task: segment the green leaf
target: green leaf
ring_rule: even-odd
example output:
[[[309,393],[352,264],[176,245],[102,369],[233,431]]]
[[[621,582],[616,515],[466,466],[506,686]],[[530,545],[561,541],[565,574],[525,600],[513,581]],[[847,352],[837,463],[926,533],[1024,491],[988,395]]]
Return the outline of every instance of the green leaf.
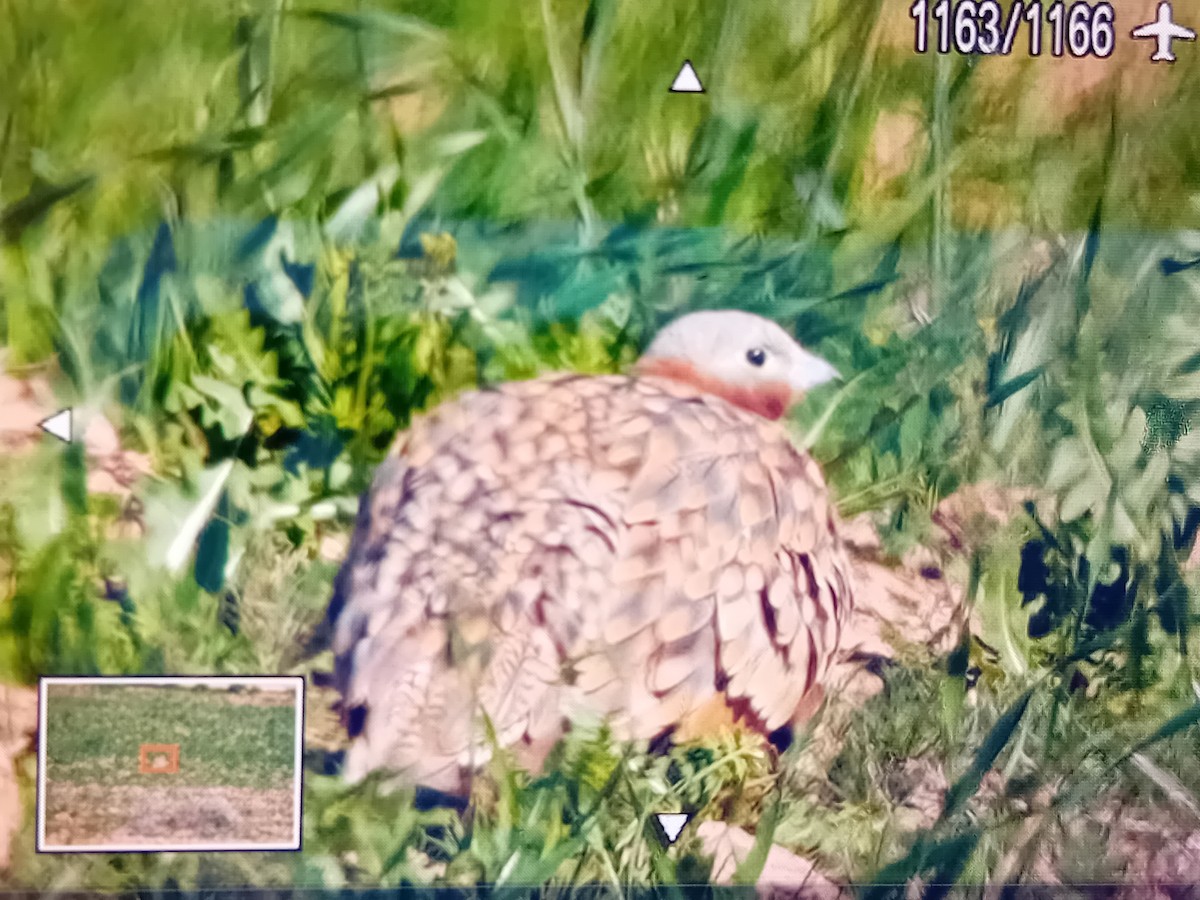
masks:
[[[398,37],[416,37],[443,40],[444,36],[441,31],[420,18],[375,10],[365,10],[361,12],[350,12],[316,9],[303,9],[289,12],[293,16],[314,21],[339,29],[368,34],[382,34]]]
[[[34,187],[21,199],[0,210],[0,232],[6,242],[15,242],[25,230],[45,217],[54,206],[90,186],[96,179],[91,175],[85,175],[61,184],[42,184]]]
[[[224,584],[226,566],[229,558],[230,524],[224,517],[218,516],[210,521],[202,532],[198,543],[194,571],[195,580],[200,587],[211,593],[218,593]]]
[[[919,461],[930,416],[928,400],[922,399],[913,404],[902,416],[899,429],[899,441],[900,457],[903,465],[910,466]]]
[[[1200,724],[1200,702],[1173,716],[1148,736],[1136,744],[1126,756],[1130,756],[1160,742],[1168,739]]]
[[[943,896],[958,878],[983,834],[976,828],[932,842],[924,835],[919,836],[907,855],[879,871],[862,893],[863,900],[899,900],[907,895],[906,887],[913,878],[933,870],[932,877],[924,879],[929,885],[922,897]]]
[[[988,395],[986,405],[989,408],[997,406],[1035,381],[1043,372],[1045,366],[1039,366],[1011,379],[993,388]]]
[[[1109,492],[1109,485],[1099,477],[1085,477],[1070,488],[1062,497],[1060,513],[1061,519],[1065,522],[1075,521],[1087,513],[1096,509],[1102,505]]]
[[[540,885],[551,879],[563,863],[577,854],[586,844],[586,838],[579,836],[564,841],[542,854],[529,850],[520,850],[517,864],[505,873],[505,878],[497,880],[496,884],[529,885]]]
[[[148,491],[144,499],[146,532],[145,545],[146,557],[151,565],[164,567],[171,573],[181,572],[195,545],[196,540],[211,518],[235,466],[235,460],[231,458],[201,472],[195,485],[189,486],[168,482]]]
[[[211,401],[207,413],[216,421],[227,438],[232,438],[244,434],[253,417],[253,413],[242,391],[231,385],[203,375],[193,375],[190,385]]]
[[[768,805],[762,814],[756,827],[754,844],[751,850],[737,867],[733,875],[732,882],[737,885],[752,885],[756,883],[766,864],[780,819],[782,810],[780,801],[777,799]]]
[[[76,515],[87,515],[87,474],[86,449],[83,441],[73,441],[63,449],[62,488],[63,498],[68,509]]]
[[[1023,718],[1033,695],[1033,689],[1028,689],[997,721],[978,750],[970,768],[947,792],[945,807],[939,821],[945,821],[960,812],[967,802],[978,790],[986,773],[990,771],[999,755],[1007,745]]]
[[[712,184],[706,220],[709,225],[717,225],[723,221],[732,194],[742,184],[751,161],[757,138],[757,123],[752,123],[739,131],[730,154],[722,171]]]
[[[252,149],[267,139],[267,130],[261,127],[248,127],[233,130],[222,134],[209,137],[203,137],[194,141],[170,145],[142,154],[143,158],[154,161],[174,160],[207,163],[219,163],[226,159],[233,153]]]
[[[926,863],[933,870],[928,880],[928,884],[922,896],[923,900],[937,900],[946,896],[961,876],[982,836],[981,829],[972,829],[962,834],[957,835],[939,844],[929,852]]]

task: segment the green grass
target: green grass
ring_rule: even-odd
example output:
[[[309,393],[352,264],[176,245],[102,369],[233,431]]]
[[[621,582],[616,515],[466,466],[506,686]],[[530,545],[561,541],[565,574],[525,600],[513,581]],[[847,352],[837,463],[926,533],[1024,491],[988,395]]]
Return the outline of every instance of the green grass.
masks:
[[[265,706],[232,704],[219,691],[173,686],[117,686],[64,688],[51,686],[47,694],[46,777],[50,783],[62,781],[116,785],[171,786],[232,786],[270,789],[287,788],[293,783],[296,715],[294,706]],[[180,772],[173,774],[138,774],[139,746],[145,743],[180,744]]]

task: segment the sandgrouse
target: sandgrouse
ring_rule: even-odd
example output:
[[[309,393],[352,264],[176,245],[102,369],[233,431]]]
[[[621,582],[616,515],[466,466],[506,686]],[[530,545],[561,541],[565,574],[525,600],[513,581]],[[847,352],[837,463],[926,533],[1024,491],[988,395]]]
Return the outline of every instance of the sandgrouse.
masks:
[[[457,793],[492,752],[485,715],[499,744],[539,757],[574,723],[607,721],[622,740],[688,739],[734,723],[767,734],[785,731],[828,669],[852,603],[850,574],[824,480],[814,460],[794,447],[778,420],[805,390],[837,377],[831,365],[804,350],[779,325],[742,311],[709,311],[681,316],[661,330],[629,377],[555,374],[468,393],[419,418],[397,441],[362,501],[355,533],[329,608],[338,689],[351,742],[344,773],[353,782],[373,770],[389,770],[423,786]]]

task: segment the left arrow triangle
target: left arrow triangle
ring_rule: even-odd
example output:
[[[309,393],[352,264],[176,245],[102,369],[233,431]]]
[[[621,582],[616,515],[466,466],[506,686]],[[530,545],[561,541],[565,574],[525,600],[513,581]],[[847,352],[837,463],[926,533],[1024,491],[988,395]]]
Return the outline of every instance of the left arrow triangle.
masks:
[[[72,442],[72,426],[73,414],[71,408],[65,408],[38,423],[41,429],[47,433],[65,442]]]

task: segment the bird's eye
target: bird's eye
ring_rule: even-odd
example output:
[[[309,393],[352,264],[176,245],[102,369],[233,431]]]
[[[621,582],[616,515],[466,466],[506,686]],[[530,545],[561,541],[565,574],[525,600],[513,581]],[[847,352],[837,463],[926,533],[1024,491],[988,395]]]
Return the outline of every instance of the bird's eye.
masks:
[[[760,367],[764,365],[767,356],[766,351],[761,348],[755,347],[747,351],[746,357],[748,362],[753,366]]]

